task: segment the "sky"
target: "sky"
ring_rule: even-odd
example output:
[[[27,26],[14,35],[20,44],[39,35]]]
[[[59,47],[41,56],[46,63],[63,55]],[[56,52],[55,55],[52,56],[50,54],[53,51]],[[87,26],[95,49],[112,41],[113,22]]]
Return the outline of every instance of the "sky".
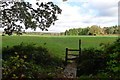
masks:
[[[69,29],[74,28],[84,28],[89,26],[89,27],[93,25],[97,25],[101,27],[107,27],[111,26],[118,25],[118,4],[119,0],[68,0],[63,2],[62,0],[39,0],[39,2],[47,2],[51,1],[55,4],[59,6],[62,10],[62,14],[58,16],[58,19],[60,19],[55,22],[55,25],[52,25],[48,30],[48,32],[63,32]],[[32,1],[34,0],[32,0],[29,2],[36,3]],[[39,31],[39,29],[35,30],[38,31]]]
[[[26,0],[24,1],[28,1],[34,5],[37,2],[35,1],[42,2],[47,2],[51,1],[55,4],[59,6],[62,10],[62,14],[58,15],[58,19],[60,19],[55,22],[55,25],[51,25],[49,29],[48,27],[48,32],[63,32],[72,28],[84,28],[89,26],[89,27],[93,25],[97,25],[101,27],[107,27],[111,26],[118,25],[118,4],[119,0],[69,0],[65,1],[61,0],[35,0],[37,1],[33,0]],[[38,27],[36,31],[41,31]],[[30,31],[31,31],[31,29],[27,30]],[[42,31],[45,32],[47,31]]]

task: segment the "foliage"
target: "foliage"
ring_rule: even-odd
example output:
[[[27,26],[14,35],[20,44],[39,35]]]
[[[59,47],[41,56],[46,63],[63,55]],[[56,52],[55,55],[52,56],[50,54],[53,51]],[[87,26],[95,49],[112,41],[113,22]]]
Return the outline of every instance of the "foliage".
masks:
[[[99,34],[103,34],[103,33],[102,29],[98,26],[96,25],[92,25],[94,26],[91,26],[89,30],[89,34],[94,35]]]
[[[9,79],[13,78],[11,79],[20,78],[18,79],[23,78],[34,78],[35,75],[33,73],[37,72],[38,74],[38,70],[36,66],[34,65],[36,64],[32,64],[30,63],[25,61],[25,58],[27,58],[27,56],[23,56],[23,58],[19,58],[21,57],[16,53],[16,56],[12,57],[12,56],[7,59],[8,60],[3,60],[3,79],[8,79],[9,77]]]
[[[94,35],[107,34],[119,34],[119,30],[118,27],[120,26],[115,25],[115,26],[100,28],[102,27],[95,25],[90,26],[92,27],[82,28],[77,28],[66,30],[64,34],[67,35]]]
[[[84,27],[80,33],[79,31],[79,35],[87,35],[89,30],[89,27],[85,28]]]
[[[17,45],[10,48],[11,47],[4,48],[3,51],[3,79],[14,79],[19,78],[17,79],[26,78],[42,78],[49,77],[53,76],[51,77],[57,76],[59,71],[58,67],[61,67],[62,65],[62,60],[61,60],[58,58],[56,58],[52,56],[51,55],[47,50],[48,49],[39,46],[39,47],[34,46],[36,45],[30,44],[26,45],[22,43],[19,45]]]
[[[18,35],[20,33],[23,28],[24,30],[24,26],[25,26],[25,30],[26,29],[30,28],[36,30],[37,26],[38,27],[43,30],[47,30],[47,28],[49,28],[51,24],[54,24],[57,19],[58,21],[57,16],[57,14],[61,14],[61,12],[62,10],[56,5],[51,2],[45,3],[42,2],[40,3],[37,2],[36,4],[36,8],[33,8],[32,4],[31,4],[28,2],[12,2],[6,1],[8,2],[2,2],[1,6],[2,8],[1,7],[2,11],[1,9],[2,23],[2,27],[4,28],[5,32],[5,34],[12,35],[13,32],[16,31]],[[23,25],[21,25],[22,23]]]
[[[120,38],[119,38],[113,43],[115,44],[107,45],[107,48],[105,43],[104,45],[105,47],[104,46],[104,51],[107,55],[108,57],[108,61],[106,63],[107,65],[104,71],[103,72],[108,74],[109,76],[119,78],[120,72]]]
[[[98,50],[93,48],[91,49],[84,49],[78,60],[79,60],[78,63],[78,70],[79,76],[85,75],[90,76],[94,76],[104,78],[102,77],[107,78],[120,78],[119,76],[120,74],[120,38],[118,38],[114,43],[110,44],[104,44],[102,45],[102,49]]]
[[[82,53],[79,58],[77,63],[78,65],[78,74],[81,75],[92,75],[92,76],[97,74],[99,70],[105,67],[106,66],[105,61],[106,63],[106,54],[105,56],[101,50],[97,50],[93,48],[89,48],[91,49],[84,49],[82,52]]]
[[[117,26],[116,24],[115,26],[109,27],[104,27],[103,30],[104,28],[104,33],[107,34],[119,34],[119,29],[118,29],[120,26],[119,25]]]
[[[73,28],[75,29],[70,29],[65,31],[65,35],[87,35],[89,30],[88,26],[87,28],[79,28],[77,29]]]
[[[27,72],[25,72],[21,73],[19,77],[18,74],[19,73],[15,73],[17,77],[21,78],[20,76],[23,74],[27,76],[28,77],[29,75],[26,75],[29,74],[33,74],[31,75],[30,76],[32,77],[32,76],[36,78],[39,76],[40,78],[41,76],[46,77],[57,76],[59,72],[60,75],[62,70],[60,65],[62,65],[62,60],[58,58],[60,58],[64,59],[64,52],[66,47],[71,48],[77,48],[77,40],[81,38],[82,42],[82,48],[83,50],[81,56],[81,58],[79,58],[78,67],[78,76],[81,76],[90,78],[95,76],[98,77],[110,77],[110,76],[114,78],[114,75],[117,74],[116,76],[117,78],[119,74],[119,69],[118,71],[119,65],[118,66],[119,60],[119,55],[118,55],[120,51],[119,40],[120,42],[119,38],[116,42],[112,43],[117,37],[90,37],[84,36],[82,37],[65,36],[61,37],[41,36],[4,36],[3,39],[3,46],[7,48],[3,48],[3,66],[5,66],[5,70],[3,67],[3,71],[6,71],[5,74],[9,68],[13,70],[10,71],[14,73],[14,72],[11,65],[16,66],[17,68],[17,64],[13,64],[15,63],[27,65],[25,63],[30,66],[27,66],[27,68],[32,72],[30,73],[24,67],[23,70]],[[101,45],[102,48],[96,49],[97,46],[102,42],[103,42],[104,45]],[[42,47],[40,47],[40,45],[48,48],[49,50],[48,52],[48,50]],[[18,60],[13,60],[18,56],[19,56]],[[104,43],[110,42],[111,44],[104,44]],[[29,44],[33,42],[33,40],[35,44]],[[89,48],[88,50],[88,47],[92,47],[93,46],[94,48]],[[39,61],[40,58],[41,63],[36,61]],[[13,77],[13,75],[11,72],[11,77]],[[28,58],[24,58],[25,55]],[[46,58],[42,60],[43,57],[45,57]],[[23,41],[25,43],[20,43]],[[16,47],[16,44],[20,44],[18,45]],[[53,53],[49,53],[49,51],[52,52]],[[31,58],[31,55],[35,55],[33,56]],[[9,58],[12,57],[13,57],[13,59]],[[85,49],[83,49],[83,48],[87,48]],[[39,53],[40,55],[40,56],[38,55]],[[23,59],[22,61],[20,60]],[[45,61],[46,63],[43,62]],[[115,67],[114,65],[115,62]],[[14,39],[14,43],[13,41]],[[45,51],[45,55],[44,53]]]

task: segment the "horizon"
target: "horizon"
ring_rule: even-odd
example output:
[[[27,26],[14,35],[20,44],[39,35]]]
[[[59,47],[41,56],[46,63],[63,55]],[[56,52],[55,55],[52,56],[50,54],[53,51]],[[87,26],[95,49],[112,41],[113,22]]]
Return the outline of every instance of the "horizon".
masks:
[[[44,31],[39,31],[29,30],[24,31],[27,32],[33,32],[46,33],[64,33],[66,30],[63,32],[56,32]],[[82,28],[81,29],[89,27],[90,29],[91,26],[95,26],[94,25],[93,25],[89,26],[81,28],[81,27],[77,28],[71,28],[67,30],[73,29],[77,29]],[[4,32],[4,29],[2,27],[2,31],[0,27],[0,32]],[[105,26],[108,27],[118,26],[120,25],[114,25],[112,26]],[[106,27],[101,27],[97,25],[96,26],[97,26],[101,28],[105,28]],[[22,32],[23,32],[23,31],[22,30]]]

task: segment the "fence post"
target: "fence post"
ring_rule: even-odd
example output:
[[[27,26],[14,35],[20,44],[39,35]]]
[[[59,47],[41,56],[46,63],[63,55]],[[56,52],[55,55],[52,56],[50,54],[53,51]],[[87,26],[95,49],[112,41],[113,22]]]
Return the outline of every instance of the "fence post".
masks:
[[[81,53],[81,39],[79,39],[79,57]]]
[[[68,48],[66,48],[66,52],[65,59],[65,65],[67,65],[67,61],[68,53]]]

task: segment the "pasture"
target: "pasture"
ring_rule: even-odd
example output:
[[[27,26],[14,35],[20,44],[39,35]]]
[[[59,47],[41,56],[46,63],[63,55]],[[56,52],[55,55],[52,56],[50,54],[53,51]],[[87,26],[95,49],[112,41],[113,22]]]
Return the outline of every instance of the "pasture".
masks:
[[[2,47],[7,47],[7,46],[11,47],[15,45],[19,44],[23,42],[24,44],[28,44],[31,43],[36,45],[37,46],[41,46],[46,47],[53,56],[58,57],[64,59],[65,53],[65,48],[79,49],[78,48],[79,43],[78,42],[80,38],[82,42],[81,47],[82,49],[87,48],[92,48],[90,47],[97,48],[98,48],[99,50],[100,46],[99,47],[100,43],[111,43],[115,41],[118,37],[119,36],[48,36],[42,35],[40,36],[36,35],[38,36],[31,35],[33,36],[25,35],[20,36],[16,36],[12,35],[14,36],[3,36],[2,39]]]

